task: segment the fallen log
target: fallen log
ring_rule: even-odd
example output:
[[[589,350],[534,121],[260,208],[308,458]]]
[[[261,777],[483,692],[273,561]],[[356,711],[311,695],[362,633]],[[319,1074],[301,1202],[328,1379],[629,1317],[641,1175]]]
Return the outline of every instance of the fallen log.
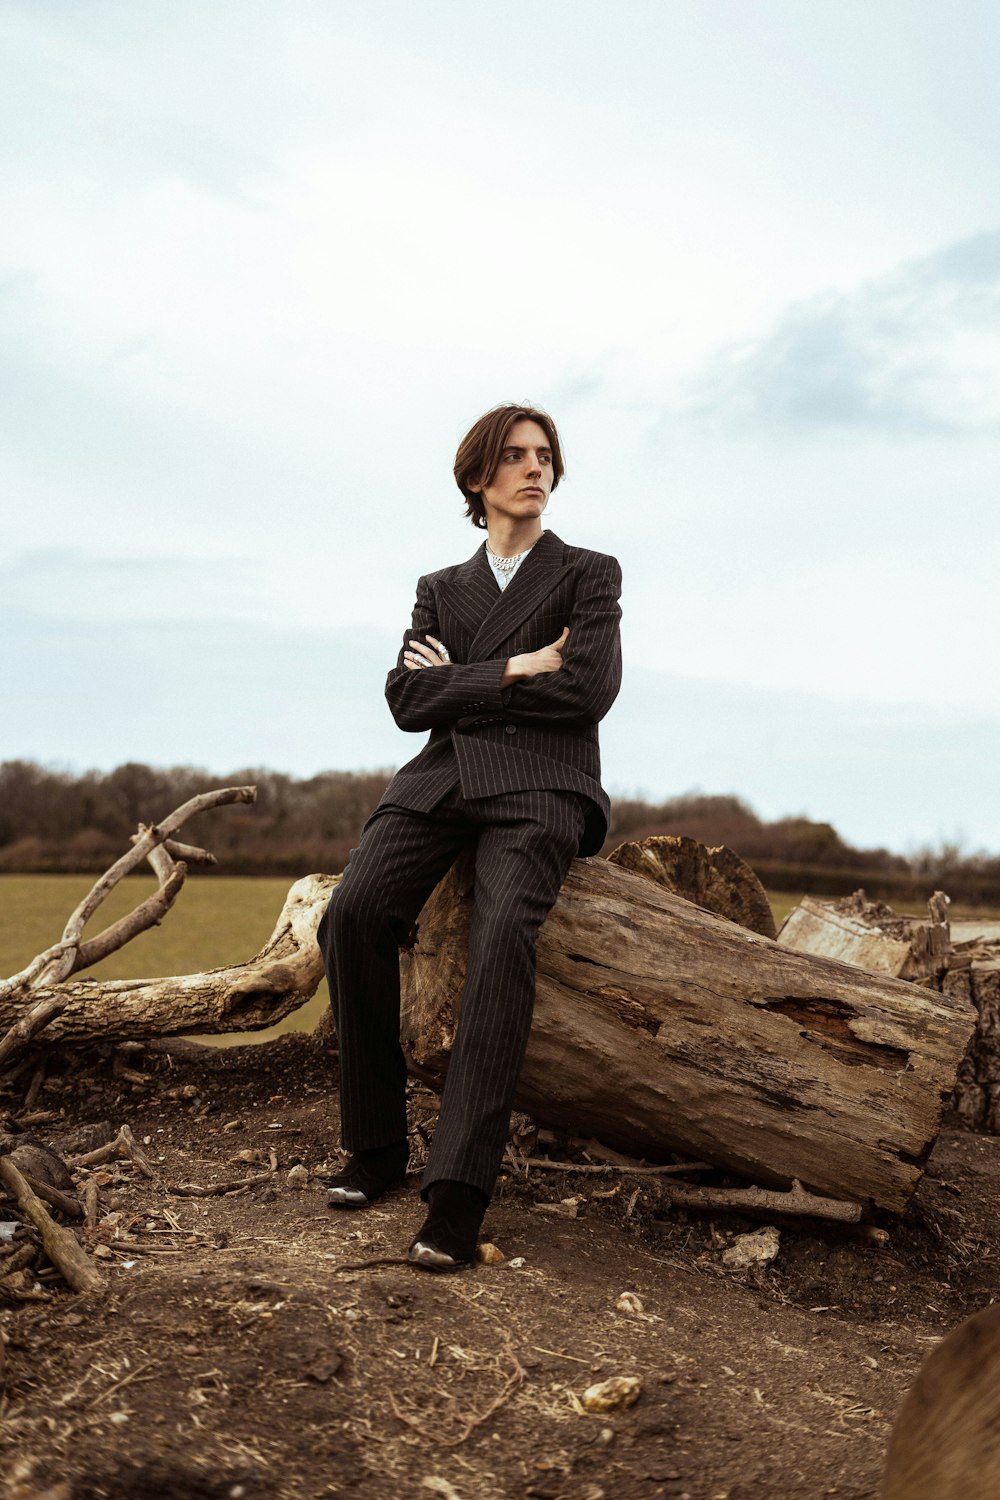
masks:
[[[663,847],[647,857],[637,845],[618,861],[576,860],[539,938],[535,1023],[517,1101],[536,1118],[658,1162],[672,1153],[713,1163],[763,1186],[787,1188],[795,1179],[820,1196],[901,1211],[917,1184],[973,1024],[973,1011],[961,994],[944,994],[787,949],[674,893],[686,870],[696,869],[697,893],[725,908],[732,898],[683,848],[668,868]],[[315,931],[338,877],[314,875],[294,883],[268,944],[248,963],[200,974],[133,981],[70,980],[65,968],[85,953],[81,927],[111,872],[69,922],[64,939],[0,989],[0,1022],[12,1037],[21,1021],[53,1001],[45,1035],[53,1040],[132,1039],[254,1029],[278,1022],[313,994],[323,974]],[[412,1073],[440,1088],[455,1028],[472,906],[473,860],[466,855],[440,884],[419,918],[416,945],[401,957],[404,1048]],[[142,831],[136,846],[166,871],[165,835],[176,830],[183,808],[155,829]],[[49,990],[48,965],[63,978]]]
[[[136,980],[68,979],[52,991],[31,990],[0,995],[0,1027],[14,1027],[25,1013],[51,997],[57,1005],[44,1036],[51,1041],[82,1041],[96,1038],[127,1039],[252,1030],[273,1025],[313,996],[323,976],[323,963],[315,938],[317,926],[338,877],[312,874],[291,886],[272,934],[259,953],[244,964],[188,975]]]
[[[659,882],[600,859],[576,860],[538,939],[536,1014],[516,1104],[547,1124],[593,1135],[618,1149],[656,1160],[673,1153],[718,1164],[756,1183],[787,1189],[794,1180],[822,1196],[901,1212],[909,1201],[939,1129],[941,1113],[972,1029],[975,1015],[962,998],[792,951],[672,895]],[[445,876],[420,915],[415,946],[402,954],[403,1044],[411,1072],[438,1088],[442,1084],[459,1011],[475,871],[467,855]]]
[[[1000,1134],[1000,926],[986,922],[948,923],[948,898],[937,891],[928,903],[928,918],[900,917],[886,904],[868,901],[862,889],[847,898],[827,903],[807,896],[786,918],[777,942],[802,953],[836,958],[872,971],[899,975],[935,989],[974,1009],[975,1029],[959,1066],[951,1103],[965,1125],[987,1133]]]

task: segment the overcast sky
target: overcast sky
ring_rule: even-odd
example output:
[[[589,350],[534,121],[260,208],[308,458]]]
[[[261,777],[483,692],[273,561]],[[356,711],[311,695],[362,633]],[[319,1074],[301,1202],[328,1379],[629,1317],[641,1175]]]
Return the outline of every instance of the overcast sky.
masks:
[[[432,0],[31,3],[0,4],[0,430],[1,759],[23,756],[80,770],[129,760],[204,765],[215,777],[254,764],[300,773],[400,765],[423,741],[395,730],[382,694],[422,573],[469,556],[479,544],[450,475],[456,441],[479,412],[501,399],[534,399],[554,412],[569,468],[545,519],[564,540],[616,554],[624,565],[624,690],[601,731],[611,794],[739,793],[765,816],[806,813],[860,843],[906,850],[945,839],[1000,850],[1000,603],[1000,10],[986,0],[756,0]]]

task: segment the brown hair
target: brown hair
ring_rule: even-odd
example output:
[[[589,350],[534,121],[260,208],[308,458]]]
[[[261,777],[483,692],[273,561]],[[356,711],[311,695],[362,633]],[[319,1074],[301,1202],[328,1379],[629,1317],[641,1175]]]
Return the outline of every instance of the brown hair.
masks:
[[[489,486],[496,474],[512,428],[518,421],[531,420],[543,428],[552,451],[553,474],[552,491],[556,488],[565,471],[557,430],[552,419],[546,412],[530,406],[513,403],[502,403],[479,418],[461,441],[455,458],[454,477],[466,501],[466,513],[476,527],[485,529],[487,524],[484,504],[480,494],[471,489],[470,485]]]

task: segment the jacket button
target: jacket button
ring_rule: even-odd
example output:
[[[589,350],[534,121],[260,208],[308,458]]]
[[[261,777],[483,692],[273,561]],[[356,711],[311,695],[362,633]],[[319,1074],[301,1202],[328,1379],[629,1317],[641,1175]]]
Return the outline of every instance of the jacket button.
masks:
[[[517,726],[511,723],[505,724],[505,732],[510,735],[511,734],[515,734],[517,731]]]

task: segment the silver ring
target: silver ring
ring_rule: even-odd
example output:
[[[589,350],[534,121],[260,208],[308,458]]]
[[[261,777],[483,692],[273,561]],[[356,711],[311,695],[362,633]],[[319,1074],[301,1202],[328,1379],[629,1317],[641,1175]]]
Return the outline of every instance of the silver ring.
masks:
[[[450,662],[451,659],[448,650],[442,644],[439,648],[439,654],[445,662]]]

